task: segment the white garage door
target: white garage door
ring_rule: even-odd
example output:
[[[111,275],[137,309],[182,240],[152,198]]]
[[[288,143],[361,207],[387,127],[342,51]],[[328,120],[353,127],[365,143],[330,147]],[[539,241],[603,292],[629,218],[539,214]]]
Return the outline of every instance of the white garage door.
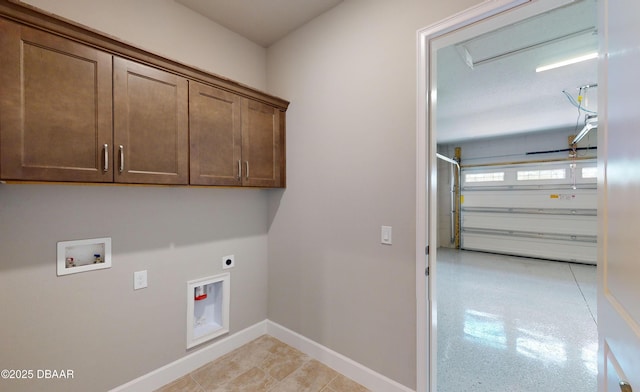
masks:
[[[461,175],[461,248],[467,249],[548,259],[596,264],[597,244],[597,215],[596,160],[580,160],[497,166],[463,167]]]

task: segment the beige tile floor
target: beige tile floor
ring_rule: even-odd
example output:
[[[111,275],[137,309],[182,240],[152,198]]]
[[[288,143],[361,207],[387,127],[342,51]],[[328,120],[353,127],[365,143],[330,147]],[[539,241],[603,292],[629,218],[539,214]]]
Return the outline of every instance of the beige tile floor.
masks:
[[[273,392],[365,392],[370,391],[350,379],[295,349],[268,335],[263,336],[243,346],[175,381],[163,387],[155,392],[257,392],[266,391]]]

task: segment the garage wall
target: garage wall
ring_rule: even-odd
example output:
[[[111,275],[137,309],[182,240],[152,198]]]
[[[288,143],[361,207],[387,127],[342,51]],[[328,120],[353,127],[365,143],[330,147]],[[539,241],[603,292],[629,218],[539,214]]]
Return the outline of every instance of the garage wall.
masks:
[[[455,245],[452,236],[452,216],[451,211],[452,199],[451,201],[452,194],[451,190],[452,184],[452,171],[455,175],[455,170],[450,163],[439,159],[438,162],[437,182],[438,186],[437,196],[438,210],[438,236],[437,241],[439,247],[453,248]],[[448,148],[439,148],[438,152],[453,159],[454,154],[449,152]]]
[[[531,153],[565,149],[569,148],[568,141],[570,136],[577,133],[574,128],[520,134],[516,134],[498,138],[474,139],[440,145],[437,149],[453,154],[454,147],[461,147],[463,164],[468,165],[486,164],[521,161],[563,159],[568,156],[568,152],[546,153],[533,154]],[[580,141],[578,147],[583,148],[597,147],[597,130],[592,130],[587,136]],[[596,157],[597,149],[579,152],[579,157]]]

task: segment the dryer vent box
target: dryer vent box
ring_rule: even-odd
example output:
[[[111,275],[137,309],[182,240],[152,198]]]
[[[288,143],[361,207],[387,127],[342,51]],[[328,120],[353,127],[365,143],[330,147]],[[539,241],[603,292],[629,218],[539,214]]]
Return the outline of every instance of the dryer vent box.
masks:
[[[187,282],[187,349],[203,343],[228,332],[229,331],[230,273],[224,273],[224,274],[208,277]]]

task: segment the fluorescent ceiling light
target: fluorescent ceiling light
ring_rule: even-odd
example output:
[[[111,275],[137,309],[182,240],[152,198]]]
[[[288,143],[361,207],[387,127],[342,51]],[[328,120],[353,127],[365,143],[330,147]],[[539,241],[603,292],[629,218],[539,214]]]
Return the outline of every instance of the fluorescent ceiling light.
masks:
[[[582,56],[555,63],[540,67],[536,68],[536,72],[541,72],[561,67],[581,62],[598,58],[598,52],[593,52]]]

